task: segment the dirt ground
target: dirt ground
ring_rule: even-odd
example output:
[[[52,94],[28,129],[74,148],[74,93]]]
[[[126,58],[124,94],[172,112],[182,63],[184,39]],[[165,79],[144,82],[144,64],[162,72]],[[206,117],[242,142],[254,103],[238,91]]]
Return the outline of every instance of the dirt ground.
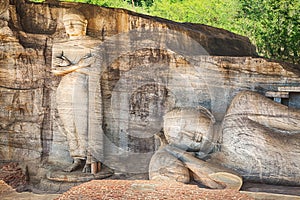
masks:
[[[223,200],[228,199],[243,200],[254,199],[249,196],[233,190],[212,190],[201,188],[195,185],[184,184],[176,182],[171,182],[140,180],[95,180],[88,182],[72,188],[57,198],[57,200],[82,199],[116,199],[121,200],[130,199],[134,200],[143,199],[152,200],[156,199],[173,200],[194,199],[201,200],[208,199]]]
[[[243,189],[247,191],[223,190],[214,190],[202,188],[192,184],[184,184],[176,182],[151,181],[145,180],[145,176],[134,176],[129,178],[132,180],[122,180],[122,177],[112,176],[111,179],[90,181],[71,188],[62,194],[49,194],[45,193],[37,194],[28,191],[26,175],[23,174],[19,166],[13,162],[0,167],[0,199],[3,200],[28,199],[35,200],[50,200],[54,199],[58,200],[81,199],[85,199],[89,200],[96,199],[114,199],[118,200],[155,199],[159,200],[162,199],[182,200],[199,199],[208,199],[221,200],[234,199],[236,200],[241,199],[246,200],[251,199],[264,200],[268,199],[277,200],[300,200],[300,187],[293,187],[256,184],[244,184]]]

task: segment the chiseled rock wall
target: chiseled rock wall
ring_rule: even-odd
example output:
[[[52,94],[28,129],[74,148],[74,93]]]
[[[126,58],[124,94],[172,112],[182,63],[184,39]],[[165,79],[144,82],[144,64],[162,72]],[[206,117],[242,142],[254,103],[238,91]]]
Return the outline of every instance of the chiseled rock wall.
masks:
[[[42,150],[41,137],[41,132],[43,128],[43,122],[46,108],[45,103],[45,80],[47,76],[47,69],[45,66],[43,51],[31,48],[25,48],[20,42],[13,27],[9,26],[9,22],[16,14],[14,11],[15,7],[5,4],[6,1],[2,1],[0,5],[6,5],[8,6],[2,8],[0,20],[1,25],[0,32],[0,36],[1,40],[0,45],[1,50],[0,53],[1,58],[0,63],[1,68],[0,75],[0,79],[1,113],[0,111],[1,119],[1,147],[0,160],[11,160],[15,161],[22,160],[33,160],[40,159]]]
[[[99,60],[102,73],[100,78],[103,101],[103,128],[108,138],[120,147],[128,149],[124,152],[119,152],[106,143],[105,150],[110,165],[122,166],[120,170],[127,170],[136,164],[135,154],[128,155],[128,151],[136,153],[151,153],[140,162],[142,168],[146,170],[150,158],[157,145],[153,135],[162,128],[161,121],[164,113],[173,107],[189,107],[203,106],[210,110],[217,120],[216,130],[220,129],[220,124],[231,101],[238,92],[244,90],[258,91],[263,94],[267,91],[277,91],[279,86],[300,86],[300,69],[292,65],[270,61],[256,57],[255,48],[247,38],[222,30],[203,25],[183,24],[130,12],[122,9],[113,9],[74,3],[42,4],[27,3],[23,0],[2,0],[0,10],[0,149],[0,161],[23,161],[31,166],[28,171],[32,176],[36,175],[36,170],[42,161],[57,163],[71,162],[65,137],[59,130],[59,123],[56,107],[55,92],[60,80],[51,73],[52,46],[55,41],[67,39],[62,21],[62,17],[66,9],[73,8],[80,10],[88,19],[88,35],[102,42],[99,48]],[[142,113],[136,97],[146,95],[152,105],[146,105]],[[128,129],[130,134],[121,132]],[[145,132],[151,134],[141,136]],[[113,155],[120,155],[116,159]],[[157,97],[151,97],[159,93]]]

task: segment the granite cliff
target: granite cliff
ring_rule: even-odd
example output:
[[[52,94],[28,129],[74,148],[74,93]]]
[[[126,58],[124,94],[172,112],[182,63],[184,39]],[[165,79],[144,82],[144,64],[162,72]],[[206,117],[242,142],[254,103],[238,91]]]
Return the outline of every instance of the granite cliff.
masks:
[[[37,185],[47,171],[46,165],[58,167],[65,166],[73,161],[69,153],[67,137],[63,133],[64,126],[58,110],[59,104],[56,92],[62,78],[52,74],[54,49],[55,44],[68,40],[62,18],[68,9],[79,10],[87,19],[87,36],[98,42],[94,54],[96,61],[91,71],[98,75],[89,84],[89,89],[95,91],[89,97],[89,109],[95,109],[95,114],[88,114],[91,124],[88,130],[103,129],[104,136],[99,141],[102,147],[92,145],[91,149],[101,149],[99,160],[116,171],[134,173],[147,173],[149,160],[160,144],[154,136],[163,128],[162,122],[164,113],[175,107],[192,107],[203,106],[211,112],[216,119],[215,130],[220,133],[222,121],[234,96],[243,90],[254,91],[280,103],[296,109],[300,109],[300,67],[290,64],[271,61],[257,56],[255,48],[246,37],[240,36],[224,30],[200,24],[178,23],[159,18],[138,14],[125,10],[108,8],[76,3],[31,3],[24,0],[1,0],[0,11],[0,162],[18,162],[26,165],[32,181]],[[95,105],[101,103],[101,109]],[[216,138],[220,137],[217,133]]]

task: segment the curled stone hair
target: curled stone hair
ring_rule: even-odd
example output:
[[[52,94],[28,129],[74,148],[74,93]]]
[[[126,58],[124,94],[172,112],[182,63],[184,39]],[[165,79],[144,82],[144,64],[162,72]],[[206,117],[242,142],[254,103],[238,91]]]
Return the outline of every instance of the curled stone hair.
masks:
[[[180,107],[172,109],[172,110],[165,115],[165,118],[178,118],[182,117],[187,113],[195,113],[202,114],[209,118],[213,124],[214,123],[216,122],[216,121],[214,117],[210,111],[204,107],[200,106],[196,107]]]
[[[71,17],[74,19],[76,19],[80,21],[85,24],[87,24],[87,20],[83,13],[76,9],[69,9],[67,10],[66,10],[65,14],[64,12],[63,21],[64,21]]]

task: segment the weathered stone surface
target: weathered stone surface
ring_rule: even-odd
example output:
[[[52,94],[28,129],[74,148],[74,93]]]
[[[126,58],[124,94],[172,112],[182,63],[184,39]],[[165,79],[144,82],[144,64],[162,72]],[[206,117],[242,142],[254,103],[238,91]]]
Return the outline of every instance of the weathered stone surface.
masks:
[[[189,183],[191,179],[190,178],[190,174],[189,169],[185,167],[183,163],[179,161],[176,157],[171,157],[168,152],[164,149],[162,149],[164,148],[160,149],[153,155],[149,164],[149,179],[152,180],[156,180],[160,181],[163,180],[167,181],[167,180],[180,182],[185,183]]]
[[[24,0],[22,0],[18,3],[16,3],[16,8],[22,29],[24,31],[27,33],[42,34],[47,34],[51,35],[55,33],[57,24],[57,18],[49,6],[46,6],[42,4],[36,5],[38,4],[29,4],[24,1]]]
[[[189,178],[209,188],[218,189],[225,189],[223,188],[239,190],[241,187],[243,182],[241,177],[233,171],[221,166],[220,164],[214,164],[205,161],[208,154],[212,152],[216,145],[213,132],[213,125],[215,121],[214,117],[204,108],[202,107],[198,109],[194,108],[176,108],[165,114],[164,119],[164,126],[163,128],[166,139],[166,143],[156,152],[151,159],[149,166],[149,178],[152,180],[171,180],[181,182],[189,181]]]
[[[63,171],[70,172],[76,170],[84,161],[83,171],[95,174],[100,170],[100,158],[103,157],[103,148],[102,111],[102,98],[100,88],[100,76],[101,70],[96,58],[97,53],[96,49],[99,45],[100,41],[91,38],[86,35],[87,20],[83,14],[77,10],[71,9],[63,15],[63,22],[68,36],[68,40],[63,42],[54,42],[52,49],[52,74],[62,77],[55,93],[56,106],[59,116],[58,120],[62,121],[61,133],[67,137],[70,155],[73,159],[73,163]]]
[[[44,89],[43,88],[45,76],[45,69],[42,52],[38,53],[35,49],[24,49],[15,36],[13,32],[9,27],[7,22],[9,19],[3,18],[1,22],[5,25],[0,30],[0,35],[1,39],[0,44],[0,53],[1,57],[0,62],[1,69],[0,74],[0,80],[1,112],[0,111],[1,124],[0,122],[1,132],[0,136],[1,140],[0,144],[1,148],[0,157],[1,160],[10,160],[14,161],[25,160],[29,161],[41,158],[41,141],[40,134],[42,127],[42,123],[44,115],[43,100]]]
[[[210,162],[206,162],[200,159],[195,157],[190,153],[183,151],[179,148],[168,146],[166,149],[170,154],[177,158],[184,163],[185,167],[189,169],[192,174],[194,180],[209,188],[216,189],[225,189],[223,188],[230,189],[239,190],[241,187],[243,182],[241,177],[233,171],[225,168],[220,165],[216,164],[211,164]]]
[[[1,0],[0,3],[1,1],[0,10],[0,15],[1,15],[8,10],[9,2],[9,0]]]
[[[221,152],[215,156],[220,158],[219,162],[228,167],[234,169],[246,179],[253,181],[274,184],[286,184],[295,185],[299,184],[299,178],[296,174],[300,173],[299,168],[300,162],[297,158],[299,150],[300,134],[300,110],[290,109],[287,106],[279,104],[256,93],[250,92],[240,92],[233,100],[224,119],[222,129],[222,139]]]
[[[112,171],[106,170],[107,171],[102,171],[98,173],[94,174],[79,172],[80,171],[70,173],[70,172],[55,171],[51,171],[51,172],[47,174],[47,179],[54,181],[63,182],[85,182],[96,179],[102,179],[110,177],[113,173]]]
[[[294,108],[300,108],[299,99],[299,91],[292,89],[300,86],[300,66],[270,61],[262,58],[257,58],[254,47],[247,38],[219,29],[203,25],[177,23],[162,19],[142,15],[119,9],[112,9],[74,3],[40,4],[16,1],[1,1],[0,16],[0,160],[24,162],[28,167],[31,179],[35,184],[45,175],[40,166],[42,160],[57,167],[64,167],[72,162],[66,137],[63,133],[64,125],[60,118],[56,93],[61,81],[61,77],[55,77],[51,72],[53,47],[58,41],[63,42],[68,41],[63,22],[64,13],[70,8],[78,10],[84,14],[88,22],[87,35],[99,42],[95,56],[97,65],[92,69],[102,73],[96,76],[93,89],[99,91],[102,96],[89,96],[90,102],[102,102],[103,109],[101,112],[103,119],[97,118],[90,107],[89,119],[98,125],[102,124],[104,145],[96,145],[92,147],[103,152],[99,159],[107,166],[122,172],[147,172],[151,157],[159,147],[159,143],[153,136],[163,129],[163,115],[175,107],[197,107],[202,106],[209,110],[216,120],[214,127],[214,138],[221,138],[223,117],[225,129],[222,148],[228,149],[229,155],[223,154],[220,159],[227,162],[227,166],[236,170],[249,179],[252,168],[245,171],[234,167],[231,155],[237,153],[230,148],[231,138],[230,124],[226,112],[234,97],[240,92],[245,90],[258,92],[263,95],[281,92],[282,88],[289,89],[287,98],[273,95],[276,101]],[[274,165],[266,160],[266,165],[271,166],[266,174],[260,172],[254,159],[249,166],[256,170],[254,175],[261,178],[255,180],[265,181],[267,176],[273,175]],[[279,144],[291,143],[297,149],[297,141],[288,138],[298,137],[295,130],[295,134],[276,138]],[[297,162],[297,153],[287,162],[276,161],[278,166],[285,167]],[[266,152],[266,145],[259,148],[270,157],[276,153],[280,145],[272,146],[272,152]],[[286,175],[290,176],[298,171],[290,167],[290,175],[286,169]],[[299,180],[294,179],[293,184],[299,184]],[[280,151],[290,150],[284,148]],[[280,157],[285,157],[284,152]],[[99,133],[94,129],[94,133]]]

